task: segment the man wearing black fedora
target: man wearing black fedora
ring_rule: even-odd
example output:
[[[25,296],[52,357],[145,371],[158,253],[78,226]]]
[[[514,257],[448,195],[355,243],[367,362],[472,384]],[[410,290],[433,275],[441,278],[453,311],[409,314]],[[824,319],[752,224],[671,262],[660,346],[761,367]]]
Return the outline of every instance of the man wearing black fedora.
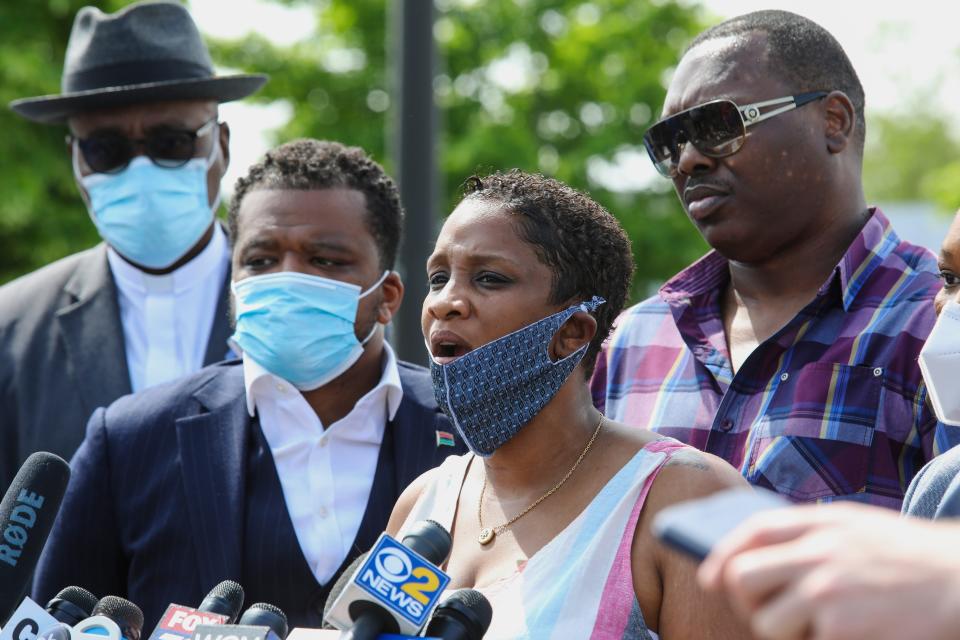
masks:
[[[124,395],[192,372],[227,355],[229,258],[228,239],[214,216],[220,200],[220,183],[229,161],[229,127],[218,119],[218,103],[239,99],[256,92],[267,79],[261,75],[216,76],[206,47],[186,8],[176,2],[141,2],[110,15],[88,6],[78,12],[70,35],[59,94],[16,100],[10,106],[17,114],[39,123],[69,126],[69,155],[80,194],[104,242],[89,250],[65,258],[0,287],[0,335],[4,336],[0,366],[0,487],[8,484],[21,461],[34,450],[46,450],[70,457],[83,438],[86,421],[94,410]]]

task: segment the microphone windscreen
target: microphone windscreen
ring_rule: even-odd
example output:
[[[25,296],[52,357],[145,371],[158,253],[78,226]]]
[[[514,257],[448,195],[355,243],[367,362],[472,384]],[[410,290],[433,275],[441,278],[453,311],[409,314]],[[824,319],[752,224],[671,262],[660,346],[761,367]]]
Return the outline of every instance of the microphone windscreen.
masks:
[[[325,621],[334,603],[350,582],[353,575],[366,559],[368,552],[365,552],[356,558],[341,574],[331,589],[324,604],[323,617]],[[333,627],[325,623],[323,628],[332,629]]]
[[[48,452],[37,452],[30,455],[21,467],[0,503],[0,621],[6,621],[19,604],[25,595],[41,552],[49,535],[67,487],[70,475],[69,465],[60,457]]]
[[[421,556],[434,565],[439,567],[444,563],[449,555],[452,545],[452,539],[448,531],[440,524],[432,520],[423,520],[413,524],[402,539],[401,543]]]
[[[481,640],[492,622],[492,607],[487,598],[480,592],[474,589],[459,589],[450,594],[437,608],[425,631],[426,635],[434,635],[445,638],[452,637],[464,640]]]
[[[241,625],[260,626],[265,626],[269,628],[282,640],[284,640],[288,634],[289,628],[286,616],[280,608],[268,603],[255,603],[248,608],[241,617],[237,623]]]
[[[61,590],[46,606],[48,612],[59,621],[72,626],[91,615],[98,602],[98,598],[88,590],[77,586],[70,586]]]
[[[139,640],[141,635],[144,622],[144,617],[140,608],[128,600],[115,596],[107,596],[99,600],[92,613],[93,616],[102,615],[116,622],[119,627],[124,638],[128,640]]]
[[[198,607],[198,611],[221,614],[228,616],[227,624],[231,623],[236,620],[242,607],[245,595],[241,585],[231,580],[224,580],[211,590]]]

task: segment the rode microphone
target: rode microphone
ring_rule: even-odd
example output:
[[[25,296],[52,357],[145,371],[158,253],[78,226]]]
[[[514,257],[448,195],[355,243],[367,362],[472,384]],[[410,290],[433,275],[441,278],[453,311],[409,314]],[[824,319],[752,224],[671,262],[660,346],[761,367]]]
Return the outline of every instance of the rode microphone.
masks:
[[[63,589],[52,599],[47,603],[46,611],[58,621],[71,626],[78,624],[82,620],[90,617],[98,602],[97,597],[87,590],[76,586],[71,586]]]
[[[48,452],[37,452],[30,455],[19,470],[0,503],[0,620],[7,620],[25,596],[40,554],[49,535],[67,487],[70,475],[69,465],[60,457]]]
[[[193,635],[193,640],[284,640],[288,632],[288,624],[286,616],[279,608],[267,603],[256,603],[246,610],[235,625],[199,625]]]
[[[149,637],[149,640],[189,640],[200,625],[218,625],[231,624],[236,618],[242,606],[244,598],[243,588],[236,582],[226,579],[208,593],[197,609],[173,603],[167,607],[159,622]]]
[[[437,567],[447,559],[452,545],[449,533],[438,523],[427,520],[415,524],[400,542],[385,533],[381,535],[360,566],[350,577],[343,589],[325,614],[325,621],[336,628],[345,631],[341,638],[356,640],[371,640],[382,633],[416,634],[423,625],[449,581],[449,577]]]
[[[96,635],[100,629],[95,625],[88,624],[95,619],[98,623],[105,619],[111,621],[118,627],[122,640],[140,640],[144,619],[143,613],[138,606],[126,599],[115,596],[107,596],[99,600],[90,617],[80,623],[77,627],[82,627],[82,631]],[[106,631],[110,632],[110,625],[103,625]],[[102,635],[113,635],[108,632]]]
[[[486,597],[479,591],[472,589],[461,589],[453,592],[437,607],[425,631],[426,636],[437,637],[446,640],[481,640],[489,627],[492,619],[492,608]]]

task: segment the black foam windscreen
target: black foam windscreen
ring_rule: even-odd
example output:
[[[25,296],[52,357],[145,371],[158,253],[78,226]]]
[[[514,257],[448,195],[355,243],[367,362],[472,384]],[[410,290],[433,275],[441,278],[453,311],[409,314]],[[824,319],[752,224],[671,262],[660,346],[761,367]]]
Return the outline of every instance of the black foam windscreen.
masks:
[[[434,613],[425,630],[425,635],[440,637],[446,640],[481,640],[491,624],[493,614],[491,605],[485,596],[479,591],[472,589],[459,589],[450,594],[448,598],[441,603]]]
[[[26,594],[34,570],[52,527],[67,487],[70,475],[69,465],[60,457],[48,452],[37,452],[30,455],[21,467],[0,503],[0,621],[6,621]]]
[[[226,623],[231,623],[236,620],[243,605],[245,594],[241,585],[231,580],[224,580],[212,589],[204,599],[198,609],[199,611],[222,614],[228,616]]]
[[[452,548],[452,539],[448,531],[440,524],[432,520],[424,520],[414,523],[404,536],[401,543],[421,556],[436,566],[441,566],[446,560]]]

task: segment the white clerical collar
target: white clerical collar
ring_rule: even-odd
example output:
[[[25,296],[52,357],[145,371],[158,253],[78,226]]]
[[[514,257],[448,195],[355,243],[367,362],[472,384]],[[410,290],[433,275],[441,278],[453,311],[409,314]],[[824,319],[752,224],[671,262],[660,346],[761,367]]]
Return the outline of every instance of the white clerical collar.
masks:
[[[131,264],[121,257],[113,248],[108,245],[107,256],[110,267],[118,287],[126,293],[143,296],[155,293],[171,293],[175,295],[188,291],[214,274],[225,259],[229,260],[229,246],[224,232],[217,222],[211,239],[200,253],[188,262],[169,274],[157,275],[149,274]]]
[[[245,354],[241,353],[246,394],[246,400],[248,412],[251,417],[255,415],[258,396],[264,393],[265,388],[271,389],[284,388],[300,393],[295,387],[288,382],[264,369],[261,365]],[[384,351],[381,377],[377,385],[361,398],[357,404],[361,402],[366,398],[384,390],[386,391],[387,412],[388,421],[393,419],[401,403],[403,394],[397,362],[395,354],[389,343],[384,339],[383,346]],[[233,348],[238,349],[234,344]]]

